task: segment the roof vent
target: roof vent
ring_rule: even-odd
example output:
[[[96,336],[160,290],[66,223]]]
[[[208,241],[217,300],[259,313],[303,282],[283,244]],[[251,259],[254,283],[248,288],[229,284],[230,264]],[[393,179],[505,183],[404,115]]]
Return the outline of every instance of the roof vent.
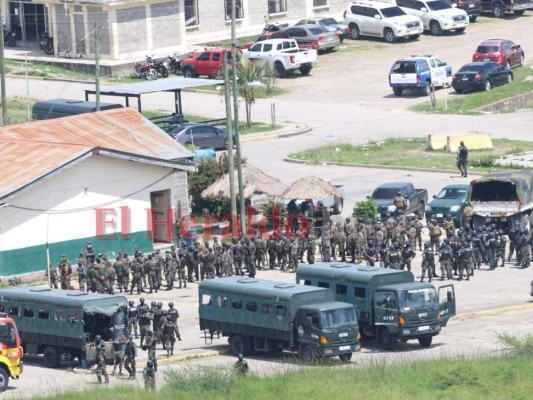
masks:
[[[259,282],[255,279],[251,278],[243,278],[245,279],[241,279],[236,282],[240,283],[254,283]]]
[[[346,268],[350,267],[350,264],[346,263],[334,263],[330,264],[330,267],[335,268]]]
[[[89,294],[90,293],[84,292],[78,292],[74,293],[68,293],[65,295],[70,296],[77,297],[81,296],[85,296]]]
[[[368,267],[359,268],[359,271],[367,272],[371,272],[376,271],[381,269],[377,267],[368,266]]]
[[[295,287],[295,285],[290,283],[282,283],[274,285],[275,288],[284,289],[286,289],[290,288]]]
[[[41,288],[39,289],[32,289],[29,291],[34,292],[51,292],[51,289],[49,288]]]

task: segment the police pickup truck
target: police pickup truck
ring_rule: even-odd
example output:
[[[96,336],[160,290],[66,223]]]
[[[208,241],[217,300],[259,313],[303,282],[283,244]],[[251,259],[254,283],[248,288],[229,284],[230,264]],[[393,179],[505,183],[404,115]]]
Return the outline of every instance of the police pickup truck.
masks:
[[[406,182],[394,182],[390,183],[386,183],[379,186],[375,189],[371,196],[377,204],[379,213],[381,217],[385,217],[387,213],[394,217],[400,214],[394,203],[396,197],[400,192],[407,203],[407,207],[404,213],[406,214],[415,213],[420,219],[424,218],[425,207],[428,201],[428,193],[426,189],[416,189],[412,183]]]
[[[393,63],[389,73],[389,86],[392,87],[393,91],[396,96],[401,96],[404,90],[409,89],[421,90],[424,95],[429,95],[431,92],[431,87],[450,87],[452,82],[452,68],[441,60],[430,55],[424,55],[419,57],[415,56],[398,60]]]

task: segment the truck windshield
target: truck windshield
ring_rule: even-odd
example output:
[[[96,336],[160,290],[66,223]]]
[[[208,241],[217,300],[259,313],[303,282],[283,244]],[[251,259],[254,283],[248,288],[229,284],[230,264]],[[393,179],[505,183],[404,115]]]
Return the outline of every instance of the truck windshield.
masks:
[[[371,196],[375,199],[394,199],[399,191],[398,188],[377,188]]]
[[[399,16],[406,15],[406,13],[399,7],[388,7],[381,10],[382,13],[384,18],[391,18]]]
[[[348,327],[355,328],[357,324],[357,321],[354,309],[352,308],[342,308],[340,309],[321,311],[322,327],[324,329],[334,329],[342,327]]]
[[[447,9],[452,8],[449,4],[444,1],[440,0],[436,1],[431,1],[427,2],[427,5],[429,9],[433,11],[437,11]]]
[[[0,322],[0,343],[4,344],[7,348],[13,348],[17,346],[16,342],[15,333],[15,332],[11,323],[3,322],[4,321]]]
[[[461,199],[466,198],[467,189],[451,188],[446,188],[442,190],[441,190],[437,196],[435,197],[438,199]]]
[[[435,288],[423,288],[419,289],[412,289],[401,291],[399,293],[399,301],[400,311],[404,311],[404,312],[425,310],[429,309],[434,310],[438,310],[438,300]]]

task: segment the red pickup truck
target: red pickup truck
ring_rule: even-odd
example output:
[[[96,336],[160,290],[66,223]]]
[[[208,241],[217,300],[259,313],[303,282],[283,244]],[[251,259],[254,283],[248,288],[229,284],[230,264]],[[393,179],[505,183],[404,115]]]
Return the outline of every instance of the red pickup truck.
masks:
[[[201,53],[196,53],[192,54],[181,62],[180,69],[185,78],[195,78],[201,76],[206,76],[210,78],[214,78],[222,74],[223,60],[223,56],[224,52],[227,52],[228,61],[228,65],[231,65],[231,52],[227,49],[213,49],[207,50]]]

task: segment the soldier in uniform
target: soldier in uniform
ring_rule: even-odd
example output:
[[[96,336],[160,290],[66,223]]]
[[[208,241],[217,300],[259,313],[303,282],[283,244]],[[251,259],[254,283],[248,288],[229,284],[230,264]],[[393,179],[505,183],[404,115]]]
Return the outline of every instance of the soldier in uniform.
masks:
[[[289,272],[295,272],[298,268],[299,257],[298,252],[298,239],[294,238],[291,238],[291,245],[289,253]]]
[[[434,260],[434,253],[429,243],[426,242],[424,245],[424,249],[422,257],[422,274],[420,282],[423,282],[425,277],[426,271],[427,271],[429,282],[433,281],[432,280],[435,265]]]
[[[285,270],[284,255],[284,244],[283,239],[279,234],[276,240],[276,248],[275,246],[277,261],[277,265],[279,266],[280,270]]]
[[[134,258],[134,261],[132,265],[132,271],[133,273],[131,282],[130,295],[133,294],[133,291],[136,287],[137,291],[137,294],[140,294],[143,289],[142,287],[142,283],[143,267],[142,260],[139,258]]]
[[[178,257],[179,257],[177,268],[179,289],[183,288],[182,287],[186,288],[188,279],[187,279],[185,271],[186,266],[186,262],[183,254],[182,253],[178,253]]]
[[[447,214],[444,221],[443,222],[443,228],[445,231],[452,230],[452,232],[455,228],[455,224],[450,214]]]
[[[503,230],[499,230],[499,234],[498,238],[499,242],[499,245],[497,253],[497,262],[500,258],[501,260],[501,267],[504,267],[505,263],[506,253],[505,255],[506,250],[507,240]]]
[[[406,243],[403,247],[401,251],[401,265],[400,267],[403,271],[406,267],[408,271],[411,271],[411,262],[415,256],[416,255],[410,244],[411,243]]]
[[[62,255],[58,267],[58,271],[60,275],[61,283],[61,289],[68,290],[70,289],[70,281],[72,272],[72,268],[70,263],[67,259],[65,255]]]
[[[95,251],[93,247],[91,242],[89,241],[87,244],[85,252],[85,257],[88,264],[94,264],[96,256]]]
[[[208,248],[208,252],[204,257],[203,263],[205,272],[205,278],[208,279],[214,279],[216,275],[215,260],[216,262],[215,256],[213,253],[213,248],[209,247],[211,248]]]
[[[123,375],[122,371],[124,360],[125,349],[127,341],[125,336],[121,335],[119,338],[113,341],[113,354],[114,366],[113,370],[112,375]]]
[[[516,236],[520,233],[519,222],[517,221],[516,220],[509,232],[509,252],[508,256],[507,261],[510,262],[516,247]],[[516,252],[517,252],[518,255],[518,249]]]
[[[254,240],[250,240],[249,238],[246,238],[245,241],[247,249],[246,250],[246,264],[249,278],[254,278],[256,274],[255,262],[256,252],[256,246]]]
[[[409,245],[413,250],[413,252],[416,248],[416,238],[417,234],[415,222],[413,221],[409,223],[409,226],[406,232],[407,242]]]
[[[337,243],[338,237],[338,230],[335,224],[331,223],[331,226],[329,230],[330,242],[330,248],[331,246],[330,252],[331,256],[331,260],[336,260],[336,249],[338,242]]]
[[[145,302],[145,300],[142,296],[140,299],[140,303],[138,307],[139,324],[140,334],[140,344],[144,343],[144,339],[146,334],[146,331],[150,329],[150,326],[153,320],[153,313],[152,311]]]
[[[364,233],[363,226],[360,224],[358,224],[357,229],[357,231],[355,235],[355,248],[354,255],[357,263],[360,264],[362,261],[363,256],[365,251],[366,239]],[[353,261],[353,256],[352,258],[352,263]]]
[[[162,325],[163,319],[167,313],[163,310],[163,306],[162,302],[157,302],[154,310],[153,325],[153,332],[156,338],[157,343],[161,343],[162,341]]]
[[[403,214],[406,212],[407,208],[407,202],[405,198],[402,195],[401,191],[398,191],[397,195],[394,200],[393,204],[396,208],[399,214]]]
[[[111,262],[107,262],[107,265],[105,270],[106,284],[106,292],[109,294],[114,295],[114,284],[116,280],[116,273],[114,268],[113,267]]]
[[[216,276],[220,277],[224,275],[222,271],[221,270],[222,266],[222,262],[223,246],[219,243],[218,238],[217,236],[214,236],[213,241],[213,251],[215,258],[215,270]]]
[[[135,379],[136,369],[136,358],[138,354],[137,347],[133,340],[133,336],[129,335],[128,341],[126,345],[124,353],[125,355],[124,368],[129,374],[128,379],[133,380]]]
[[[149,329],[147,329],[142,348],[143,350],[148,351],[148,358],[153,364],[154,371],[157,371],[156,345],[156,338],[152,331]]]
[[[100,335],[97,335],[95,338],[96,362],[97,360],[96,372],[98,383],[101,384],[102,382],[102,374],[105,379],[105,383],[109,383],[109,378],[106,367],[105,344]]]
[[[414,250],[415,249],[416,249],[417,244],[419,248],[419,251],[422,251],[422,230],[424,226],[423,222],[417,218],[416,220],[415,218],[415,224],[416,234]]]
[[[477,232],[474,231],[473,234],[472,238],[473,256],[473,268],[481,269],[480,268],[481,264],[483,260],[481,248],[482,244],[480,236]]]
[[[392,244],[391,249],[389,255],[389,268],[394,269],[400,269],[401,253],[398,242],[396,242]]]
[[[276,264],[276,241],[273,235],[270,235],[268,240],[267,243],[267,248],[269,259],[269,267],[271,270],[275,268]]]
[[[179,329],[177,321],[179,317],[179,313],[177,309],[173,307],[175,306],[174,305],[173,301],[168,303],[169,309],[167,313],[167,314],[171,321],[173,325],[175,334],[179,341],[181,341],[182,340]]]
[[[176,340],[174,326],[169,315],[163,318],[162,325],[162,329],[164,349],[166,350],[167,354],[167,358],[173,355],[175,342]]]
[[[124,292],[127,292],[128,290],[130,279],[131,266],[131,262],[129,259],[128,254],[124,252],[122,257],[123,265],[123,270],[122,287],[124,288]]]
[[[380,262],[380,267],[383,268],[388,268],[389,266],[389,247],[387,243],[387,239],[383,240],[383,241],[379,250]]]
[[[176,280],[176,273],[178,269],[178,264],[177,255],[175,252],[170,255],[170,258],[167,265],[166,274],[167,291],[169,291],[173,289],[175,278]]]
[[[258,234],[255,239],[256,252],[255,255],[256,268],[259,270],[263,270],[264,266],[264,264],[263,266],[266,250],[266,243],[264,239]]]
[[[235,274],[240,276],[244,276],[244,273],[242,268],[244,256],[245,256],[244,251],[244,249],[241,243],[237,238],[233,238],[232,241],[233,242],[232,247],[233,257],[235,265]]]
[[[314,264],[315,260],[315,254],[316,246],[314,237],[307,234],[307,238],[306,242],[307,248],[306,246],[307,256],[307,263],[311,265]]]
[[[79,285],[79,290],[83,292],[87,291],[87,268],[84,262],[80,261],[78,261],[78,265],[77,269]]]
[[[329,225],[327,222],[323,227],[321,238],[321,247],[322,261],[325,262],[330,262],[331,260],[331,241]]]
[[[464,227],[468,227],[472,228],[472,220],[474,212],[473,213],[473,208],[470,202],[466,202],[462,212],[462,226]]]
[[[143,376],[146,390],[155,390],[156,388],[156,378],[157,364],[150,360],[148,362],[147,360],[147,365],[144,369],[143,372]]]
[[[442,231],[438,224],[436,220],[431,220],[431,224],[428,226],[430,231],[429,235],[430,237],[430,244],[431,248],[435,251],[438,251],[440,242],[440,236],[442,235]]]
[[[134,334],[136,339],[138,338],[138,309],[135,305],[133,300],[131,300],[127,303],[129,304],[128,321],[128,330],[129,334]]]
[[[240,374],[245,375],[248,373],[249,369],[248,363],[245,361],[242,354],[238,354],[238,360],[234,365],[233,367],[236,372]]]
[[[148,259],[146,265],[147,265],[148,279],[150,291],[149,293],[158,292],[157,274],[158,268],[158,259],[156,258],[154,253],[150,254],[152,255],[148,255]]]
[[[461,177],[467,177],[467,168],[468,150],[463,141],[461,141],[457,151],[457,156],[456,160],[457,166],[461,173]]]
[[[527,268],[531,265],[530,264],[531,253],[530,242],[531,238],[527,229],[522,229],[521,234],[519,239],[520,251],[520,269]]]
[[[494,270],[497,266],[497,254],[499,246],[499,242],[497,237],[496,232],[491,232],[489,236],[488,243],[488,258],[489,268],[490,270]]]
[[[441,245],[439,251],[439,260],[441,268],[441,275],[440,280],[444,280],[445,275],[449,281],[452,279],[452,270],[451,265],[452,251],[448,244],[448,239],[445,239]]]
[[[338,222],[337,225],[337,236],[336,241],[338,249],[338,253],[342,262],[346,262],[346,234],[340,222]]]
[[[47,269],[46,268],[45,275],[47,277],[49,277],[50,284],[50,288],[54,288],[56,289],[58,288],[57,279],[57,270],[53,266],[51,262],[50,262]]]
[[[374,266],[376,261],[376,252],[375,248],[373,244],[370,244],[366,247],[365,252],[365,256],[366,264],[369,266]]]
[[[123,279],[123,274],[124,266],[122,252],[119,252],[113,265],[113,266],[115,273],[115,277],[119,291],[122,293]]]

